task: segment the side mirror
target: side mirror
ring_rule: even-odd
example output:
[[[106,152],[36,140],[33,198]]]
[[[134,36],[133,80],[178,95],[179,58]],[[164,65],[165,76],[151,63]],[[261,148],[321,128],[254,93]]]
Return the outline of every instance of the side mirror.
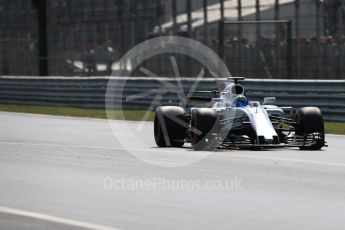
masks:
[[[276,103],[276,97],[264,97],[263,105],[271,104],[271,105]]]

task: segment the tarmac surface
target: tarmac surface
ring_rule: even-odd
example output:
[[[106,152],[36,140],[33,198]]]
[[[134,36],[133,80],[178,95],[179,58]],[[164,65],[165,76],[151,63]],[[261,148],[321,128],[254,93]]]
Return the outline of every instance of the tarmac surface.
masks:
[[[255,151],[231,149],[212,152],[194,152],[187,144],[185,148],[157,148],[154,144],[152,123],[144,122],[109,121],[104,120],[75,118],[0,112],[0,229],[175,229],[337,229],[345,229],[345,136],[327,135],[328,147],[321,151],[301,151],[296,148]]]

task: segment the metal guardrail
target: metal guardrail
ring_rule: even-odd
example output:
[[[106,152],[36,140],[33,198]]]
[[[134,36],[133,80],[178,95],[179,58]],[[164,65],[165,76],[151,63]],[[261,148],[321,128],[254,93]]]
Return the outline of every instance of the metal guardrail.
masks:
[[[104,108],[107,85],[110,79],[116,85],[123,85],[123,91],[115,91],[112,96],[117,105],[126,108],[148,108],[154,99],[154,95],[149,95],[132,99],[134,95],[139,95],[153,89],[158,93],[162,94],[162,99],[161,104],[178,104],[179,100],[176,93],[177,79],[138,77],[43,77],[9,76],[0,76],[0,103],[13,104],[43,105],[58,106],[68,106],[90,108]],[[277,104],[281,106],[291,106],[295,107],[312,106],[316,106],[320,107],[326,120],[337,121],[345,121],[345,80],[269,80],[247,79],[242,82],[246,90],[246,94],[249,99],[262,101],[264,97],[273,96],[277,97]],[[202,79],[197,85],[196,90],[211,90],[216,88],[215,79]],[[184,78],[180,80],[186,93],[194,83],[194,79]],[[168,82],[174,85],[168,86],[163,82]]]

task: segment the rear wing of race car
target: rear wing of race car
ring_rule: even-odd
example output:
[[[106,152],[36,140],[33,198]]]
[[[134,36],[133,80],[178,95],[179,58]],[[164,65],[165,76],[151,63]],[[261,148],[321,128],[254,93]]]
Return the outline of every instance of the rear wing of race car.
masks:
[[[192,94],[186,97],[186,106],[187,108],[198,107],[213,107],[211,106],[215,103],[211,100],[214,98],[218,98],[219,97],[219,93],[218,90],[214,89],[216,90],[204,91],[196,91],[192,92]]]
[[[224,89],[225,88],[220,80],[215,80],[216,85],[216,89],[208,91],[195,91],[187,98],[186,99],[191,103],[188,103],[188,105],[191,104],[195,105],[195,104],[208,102],[212,103],[212,99],[214,98],[218,98],[220,95],[220,94]],[[226,80],[236,83],[234,84],[238,84],[238,81],[244,80],[246,78],[242,77],[230,77]]]
[[[187,100],[204,101],[211,101],[213,97],[214,98],[219,97],[219,93],[218,90],[212,90],[210,91],[194,91],[187,99]]]

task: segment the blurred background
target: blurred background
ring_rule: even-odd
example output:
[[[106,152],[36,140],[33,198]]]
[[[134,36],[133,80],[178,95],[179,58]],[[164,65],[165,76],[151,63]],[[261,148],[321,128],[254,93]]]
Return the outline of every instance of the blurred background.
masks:
[[[30,75],[69,76],[104,76],[121,69],[117,62],[126,52],[137,44],[150,38],[165,35],[176,35],[192,38],[210,47],[224,60],[233,75],[251,78],[338,79],[345,78],[345,1],[341,0],[140,0],[14,0],[8,1],[0,0],[0,75]],[[170,75],[164,71],[169,59],[165,57],[153,57],[149,66],[159,66],[158,74],[162,76]],[[179,57],[179,66],[192,65],[182,74],[187,77],[194,76],[193,64],[184,57]]]

